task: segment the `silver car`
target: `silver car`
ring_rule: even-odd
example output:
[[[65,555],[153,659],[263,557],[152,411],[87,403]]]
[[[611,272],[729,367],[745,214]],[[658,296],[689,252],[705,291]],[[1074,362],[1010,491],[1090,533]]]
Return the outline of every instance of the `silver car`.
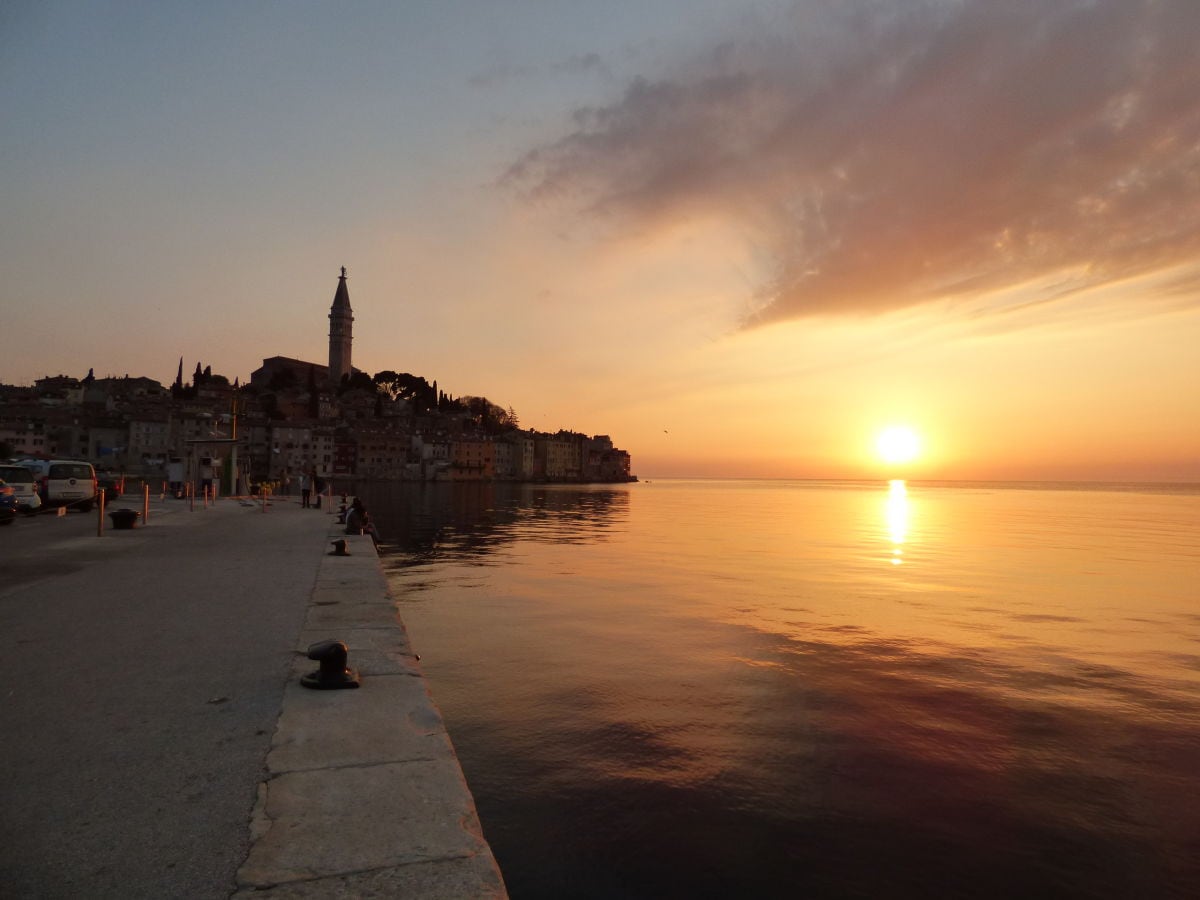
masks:
[[[42,504],[34,474],[30,469],[19,465],[2,464],[0,468],[0,479],[13,489],[18,511],[31,515],[41,508]]]

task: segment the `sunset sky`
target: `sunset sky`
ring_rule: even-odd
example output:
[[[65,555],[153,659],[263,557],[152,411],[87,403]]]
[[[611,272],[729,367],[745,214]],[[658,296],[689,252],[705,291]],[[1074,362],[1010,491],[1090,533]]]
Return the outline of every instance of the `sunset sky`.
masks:
[[[0,4],[0,255],[4,336],[0,381],[24,385],[47,374],[145,375],[169,384],[180,358],[244,380],[269,355],[326,361],[329,307],[341,265],[349,270],[356,368],[419,373],[454,395],[479,394],[516,409],[523,426],[611,434],[641,475],[1200,480],[1200,4],[1192,0],[677,0],[289,3],[15,3]],[[899,473],[878,460],[876,436],[893,424],[915,430],[922,453]]]

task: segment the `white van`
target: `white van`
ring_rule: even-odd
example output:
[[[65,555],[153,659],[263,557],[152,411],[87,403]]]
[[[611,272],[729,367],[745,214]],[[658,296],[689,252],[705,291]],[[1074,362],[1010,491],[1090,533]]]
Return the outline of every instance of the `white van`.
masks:
[[[90,510],[95,502],[97,491],[97,480],[94,467],[86,461],[53,459],[49,460],[25,459],[16,463],[30,469],[38,480],[42,501],[47,505],[69,506],[85,512]]]

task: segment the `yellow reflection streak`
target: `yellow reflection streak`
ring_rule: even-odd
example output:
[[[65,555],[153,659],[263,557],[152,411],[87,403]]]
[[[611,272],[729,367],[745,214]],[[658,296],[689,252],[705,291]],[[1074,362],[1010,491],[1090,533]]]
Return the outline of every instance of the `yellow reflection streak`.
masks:
[[[903,545],[909,529],[910,509],[905,480],[891,480],[889,484],[889,493],[885,508],[888,532],[893,545],[892,557],[891,561],[894,566],[902,563]]]

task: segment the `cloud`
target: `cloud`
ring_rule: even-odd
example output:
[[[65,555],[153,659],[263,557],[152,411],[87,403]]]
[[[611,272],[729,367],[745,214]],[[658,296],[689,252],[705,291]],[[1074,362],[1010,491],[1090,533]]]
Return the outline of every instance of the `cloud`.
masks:
[[[537,74],[536,68],[528,66],[520,66],[505,64],[500,64],[473,74],[468,79],[468,85],[477,88],[486,88],[532,77]]]
[[[760,296],[748,322],[767,322],[815,314],[888,311],[938,298],[970,297],[1066,272],[1093,287],[1195,261],[1200,241],[1200,2],[1177,0],[805,0],[783,15],[678,64],[669,73],[635,79],[613,104],[576,110],[569,133],[527,153],[509,167],[504,181],[533,200],[552,201],[635,230],[702,216],[737,224],[763,262]]]
[[[489,88],[542,77],[548,72],[551,77],[595,75],[604,78],[612,78],[612,69],[598,53],[578,54],[550,64],[544,68],[526,65],[500,64],[478,72],[468,77],[468,84],[475,88]]]
[[[553,74],[590,74],[594,73],[606,78],[612,77],[612,72],[609,66],[599,54],[593,53],[589,53],[581,55],[575,55],[562,62],[552,65],[551,70]]]

